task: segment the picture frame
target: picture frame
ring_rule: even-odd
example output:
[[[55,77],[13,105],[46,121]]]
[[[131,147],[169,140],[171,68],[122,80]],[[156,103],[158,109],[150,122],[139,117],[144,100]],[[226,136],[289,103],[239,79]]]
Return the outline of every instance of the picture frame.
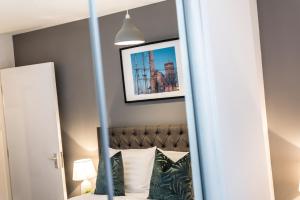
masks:
[[[183,68],[181,60],[179,39],[177,38],[170,39],[122,48],[120,50],[120,55],[122,74],[124,97],[126,103],[167,99],[182,98],[184,97]]]

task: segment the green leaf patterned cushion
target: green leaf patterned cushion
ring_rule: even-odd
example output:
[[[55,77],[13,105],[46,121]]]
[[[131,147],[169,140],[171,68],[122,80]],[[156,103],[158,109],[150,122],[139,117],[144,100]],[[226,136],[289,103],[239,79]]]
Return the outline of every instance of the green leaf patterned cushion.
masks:
[[[125,196],[124,181],[124,174],[122,156],[121,152],[117,153],[111,157],[112,175],[114,187],[114,196]],[[96,183],[96,187],[95,194],[100,194],[102,195],[107,194],[107,187],[105,169],[105,164],[103,160],[102,159],[99,163],[98,170],[98,174]]]
[[[191,175],[191,165],[189,153],[182,158],[176,162],[174,162],[171,160],[160,151],[156,149],[155,161],[152,175],[151,179],[150,190],[148,199],[165,200],[193,200],[192,176]]]

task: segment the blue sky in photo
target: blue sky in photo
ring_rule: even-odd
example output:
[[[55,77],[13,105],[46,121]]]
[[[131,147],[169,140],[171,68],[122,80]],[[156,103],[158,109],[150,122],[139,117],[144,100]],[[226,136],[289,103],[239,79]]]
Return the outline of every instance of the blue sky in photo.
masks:
[[[175,71],[177,67],[176,60],[175,48],[173,47],[166,47],[168,48],[157,49],[153,51],[154,57],[154,61],[156,70],[160,71],[164,73],[164,64],[168,62],[172,62],[174,63]],[[145,51],[147,52],[142,52],[131,54],[131,60],[133,72],[133,76],[135,79],[136,68],[142,68],[143,66],[143,55],[144,57],[145,68],[149,68],[149,51]],[[150,74],[150,73],[148,69],[146,74],[149,78]]]

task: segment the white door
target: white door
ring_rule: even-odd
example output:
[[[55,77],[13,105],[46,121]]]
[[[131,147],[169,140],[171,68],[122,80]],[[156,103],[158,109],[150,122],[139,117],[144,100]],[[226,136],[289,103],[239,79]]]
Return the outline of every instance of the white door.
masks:
[[[55,78],[54,67],[53,62],[1,70],[1,82],[3,95],[4,111],[5,127],[7,138],[7,143],[9,154],[9,162],[13,200],[62,200],[66,199],[65,178],[62,157],[62,151],[60,125],[58,107]]]

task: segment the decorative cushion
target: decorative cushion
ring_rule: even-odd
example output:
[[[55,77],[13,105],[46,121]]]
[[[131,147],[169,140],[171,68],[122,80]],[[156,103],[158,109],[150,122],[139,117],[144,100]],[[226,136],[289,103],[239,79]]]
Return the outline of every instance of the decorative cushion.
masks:
[[[125,195],[124,178],[123,164],[122,155],[120,151],[119,151],[111,157],[112,175],[114,187],[114,196],[123,196]],[[96,187],[95,194],[100,194],[102,195],[107,194],[107,186],[105,170],[105,164],[103,160],[102,159],[99,163],[97,180],[96,183]]]
[[[153,170],[150,187],[149,199],[166,200],[193,200],[193,192],[192,183],[191,166],[190,158],[189,153],[182,158],[176,162],[174,162],[165,155],[160,151],[156,150],[155,160]]]
[[[151,176],[151,173],[153,169],[155,154],[156,147],[152,147],[154,148],[140,149],[131,149],[121,150],[122,153],[124,166],[125,193],[149,193]],[[120,150],[112,149],[110,147],[109,151],[111,152],[120,151]]]

